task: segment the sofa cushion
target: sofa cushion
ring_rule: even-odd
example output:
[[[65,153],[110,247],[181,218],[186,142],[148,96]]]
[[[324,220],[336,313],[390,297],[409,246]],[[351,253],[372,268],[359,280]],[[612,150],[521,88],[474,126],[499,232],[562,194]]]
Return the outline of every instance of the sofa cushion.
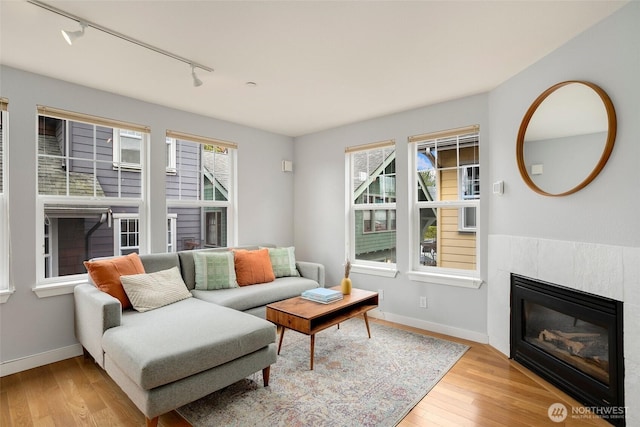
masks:
[[[276,248],[268,248],[269,255],[271,262],[273,271],[276,278],[283,277],[298,276],[300,275],[296,267],[295,252],[295,247],[278,247]]]
[[[318,283],[313,280],[302,277],[284,277],[277,279],[273,282],[267,284],[256,286],[247,286],[231,289],[218,290],[213,292],[209,291],[192,290],[192,294],[197,298],[202,300],[238,310],[243,311],[262,306],[274,302],[293,297],[298,296],[304,291],[318,287]]]
[[[144,267],[137,253],[132,253],[128,255],[98,260],[84,261],[84,265],[97,288],[111,295],[119,300],[123,309],[130,308],[131,304],[125,292],[120,280],[120,276],[145,273]]]
[[[230,252],[194,252],[193,257],[195,268],[195,289],[206,290],[212,290],[238,287],[234,262],[234,255]]]
[[[194,253],[229,252],[230,248],[205,248],[207,249],[187,250],[178,252],[182,276],[188,289],[195,289],[195,272]],[[257,249],[257,246],[244,246],[243,249]]]
[[[132,311],[123,313],[121,325],[105,331],[102,340],[103,349],[110,359],[137,384],[142,388],[147,390],[169,383],[223,364],[256,351],[276,341],[275,325],[265,320],[235,310],[201,301],[195,298],[189,298],[161,308],[143,313]]]
[[[146,274],[130,275],[124,275],[120,277],[124,289],[134,309],[140,312],[148,311],[192,297],[183,281],[178,268],[174,267],[170,269]]]
[[[268,250],[267,248],[250,251],[246,250],[234,250],[236,277],[239,286],[244,286],[271,282],[276,279],[272,268]]]

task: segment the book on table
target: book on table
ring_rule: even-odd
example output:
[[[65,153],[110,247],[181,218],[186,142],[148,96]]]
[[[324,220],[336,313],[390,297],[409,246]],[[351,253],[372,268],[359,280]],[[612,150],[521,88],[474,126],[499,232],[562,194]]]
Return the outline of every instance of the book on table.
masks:
[[[328,303],[340,300],[344,297],[340,291],[324,288],[317,288],[309,290],[305,291],[301,294],[301,298],[313,301],[323,303]]]

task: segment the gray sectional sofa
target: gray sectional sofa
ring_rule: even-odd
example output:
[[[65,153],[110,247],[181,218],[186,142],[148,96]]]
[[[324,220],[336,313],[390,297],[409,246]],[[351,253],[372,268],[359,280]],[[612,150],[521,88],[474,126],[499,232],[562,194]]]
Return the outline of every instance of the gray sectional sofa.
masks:
[[[140,255],[146,274],[178,267],[184,282],[194,296],[150,311],[140,312],[130,309],[123,310],[120,301],[89,283],[77,285],[74,292],[76,336],[83,347],[123,390],[146,417],[147,425],[157,425],[158,416],[202,397],[262,370],[264,386],[268,385],[270,365],[276,361],[276,326],[264,319],[266,304],[299,295],[305,290],[324,285],[324,266],[316,263],[296,261],[296,266],[301,277],[281,277],[270,283],[215,290],[195,290],[194,250],[175,253]],[[219,248],[199,251],[227,251]]]

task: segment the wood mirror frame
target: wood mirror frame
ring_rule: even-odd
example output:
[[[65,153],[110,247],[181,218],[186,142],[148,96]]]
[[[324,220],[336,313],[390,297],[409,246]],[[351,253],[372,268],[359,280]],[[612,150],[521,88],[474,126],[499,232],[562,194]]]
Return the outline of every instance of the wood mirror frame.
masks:
[[[525,183],[534,191],[542,195],[556,197],[564,196],[572,194],[586,187],[601,172],[608,160],[613,149],[616,135],[617,125],[617,121],[614,107],[607,93],[598,86],[592,83],[584,81],[567,81],[556,84],[544,91],[532,104],[527,111],[521,123],[517,137],[516,156],[519,171]],[[599,160],[591,172],[584,180],[574,187],[562,192],[556,193],[551,193],[544,190],[534,183],[527,170],[524,159],[524,151],[525,135],[529,124],[534,114],[540,105],[553,93],[559,89],[571,84],[580,84],[585,85],[597,93],[602,101],[606,110],[608,127],[605,145]]]

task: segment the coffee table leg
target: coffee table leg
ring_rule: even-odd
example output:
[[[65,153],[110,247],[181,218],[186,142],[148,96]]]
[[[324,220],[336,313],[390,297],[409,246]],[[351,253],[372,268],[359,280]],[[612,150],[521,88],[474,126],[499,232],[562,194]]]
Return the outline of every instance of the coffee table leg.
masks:
[[[310,370],[313,370],[314,360],[315,337],[315,334],[311,334],[313,335],[310,335]]]
[[[282,345],[284,333],[286,329],[283,325],[281,328],[281,330],[277,354],[278,355],[280,354],[280,350]]]
[[[367,312],[364,312],[363,315],[365,322],[368,334],[368,337],[371,338],[371,336],[369,324],[368,319]]]

